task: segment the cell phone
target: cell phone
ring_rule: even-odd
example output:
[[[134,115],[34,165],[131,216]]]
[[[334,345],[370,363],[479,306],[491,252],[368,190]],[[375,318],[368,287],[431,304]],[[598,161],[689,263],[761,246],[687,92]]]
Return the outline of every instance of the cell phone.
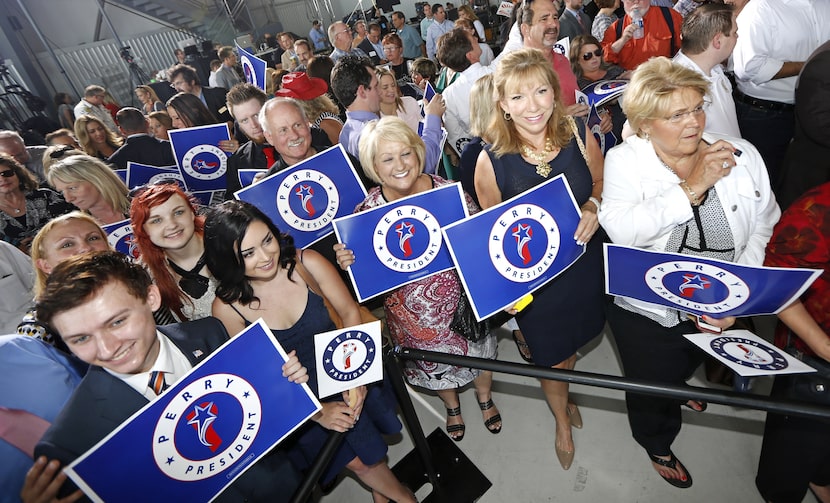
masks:
[[[717,334],[721,334],[723,331],[723,329],[705,322],[702,318],[696,315],[687,314],[688,318],[695,322],[695,324],[701,332]]]

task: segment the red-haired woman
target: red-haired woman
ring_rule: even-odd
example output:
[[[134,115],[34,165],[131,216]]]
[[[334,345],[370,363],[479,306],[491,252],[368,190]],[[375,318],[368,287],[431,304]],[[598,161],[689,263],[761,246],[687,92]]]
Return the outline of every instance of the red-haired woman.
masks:
[[[211,307],[215,294],[216,282],[205,265],[203,236],[204,232],[204,216],[197,214],[197,202],[175,183],[151,185],[135,195],[132,202],[130,214],[133,231],[142,262],[146,265],[161,293],[163,303],[180,321],[200,319],[211,315]]]

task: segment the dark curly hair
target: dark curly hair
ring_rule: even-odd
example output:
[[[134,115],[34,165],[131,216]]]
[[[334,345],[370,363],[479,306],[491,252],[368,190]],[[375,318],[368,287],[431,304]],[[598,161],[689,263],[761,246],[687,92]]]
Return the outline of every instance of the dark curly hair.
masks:
[[[231,200],[209,209],[206,218],[204,230],[204,242],[206,258],[206,264],[219,283],[215,295],[228,305],[235,302],[245,305],[261,301],[253,293],[253,289],[245,274],[244,260],[241,253],[240,245],[251,223],[255,221],[263,222],[278,240],[280,246],[279,265],[287,270],[288,279],[293,281],[292,275],[296,265],[297,253],[293,238],[285,233],[281,233],[269,217],[252,204],[243,201]]]

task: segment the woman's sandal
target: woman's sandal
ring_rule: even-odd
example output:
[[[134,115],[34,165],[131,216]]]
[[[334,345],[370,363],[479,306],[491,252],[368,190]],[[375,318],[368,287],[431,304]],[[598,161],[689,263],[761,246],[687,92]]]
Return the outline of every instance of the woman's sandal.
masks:
[[[529,363],[533,363],[532,355],[529,347],[525,341],[521,341],[517,338],[516,333],[520,331],[514,330],[512,334],[513,339],[517,347],[518,352],[521,358],[525,361]]]
[[[704,401],[694,400],[689,400],[682,405],[696,412],[705,412],[708,406],[708,403]]]
[[[466,425],[463,423],[459,424],[455,424],[451,425],[447,424],[446,430],[452,440],[459,442],[462,440],[465,434]],[[450,417],[461,416],[461,410],[460,406],[453,408],[446,408],[448,418]],[[460,432],[460,435],[454,436],[452,434]]]
[[[484,424],[488,431],[493,434],[499,434],[502,428],[501,425],[494,427],[492,426],[502,421],[501,417],[499,413],[489,418],[484,420]],[[492,397],[485,402],[478,402],[479,406],[482,411],[490,410],[489,409],[494,407]]]
[[[651,461],[659,465],[674,470],[678,470],[678,468],[686,474],[686,480],[666,477],[660,474],[661,477],[674,487],[683,488],[689,488],[692,484],[692,478],[689,472],[683,464],[675,456],[671,451],[670,454],[670,459],[666,460],[650,454],[648,454]]]

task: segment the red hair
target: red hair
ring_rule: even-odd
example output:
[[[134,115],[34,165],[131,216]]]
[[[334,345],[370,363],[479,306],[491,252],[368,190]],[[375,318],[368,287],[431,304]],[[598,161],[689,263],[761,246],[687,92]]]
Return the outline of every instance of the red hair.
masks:
[[[163,305],[166,306],[182,320],[188,320],[182,312],[183,298],[190,300],[179,288],[166,263],[167,258],[163,249],[154,244],[145,230],[144,225],[150,217],[151,209],[166,202],[169,198],[178,195],[185,201],[194,214],[195,234],[203,237],[205,216],[197,213],[198,200],[184,192],[177,183],[163,184],[151,185],[135,196],[132,200],[130,214],[132,229],[142,262],[148,267],[155,282],[160,291]]]

